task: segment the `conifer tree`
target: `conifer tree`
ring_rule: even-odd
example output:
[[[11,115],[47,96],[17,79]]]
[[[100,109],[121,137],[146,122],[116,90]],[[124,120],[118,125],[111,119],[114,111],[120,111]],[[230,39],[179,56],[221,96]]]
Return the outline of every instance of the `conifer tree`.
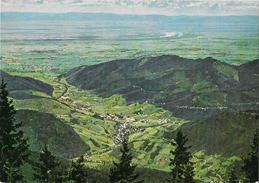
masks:
[[[137,167],[132,165],[132,161],[133,157],[130,151],[128,144],[128,137],[124,137],[123,141],[122,142],[122,148],[120,149],[121,153],[121,155],[119,163],[114,162],[114,166],[115,167],[111,168],[109,178],[111,183],[140,183],[144,182],[142,180],[138,180],[138,174],[135,173],[135,168]]]
[[[175,146],[175,149],[171,151],[171,153],[173,156],[174,157],[170,160],[171,172],[170,178],[168,182],[171,183],[193,183],[195,182],[193,178],[194,176],[194,172],[193,163],[189,160],[191,160],[191,153],[188,151],[190,147],[186,146],[187,138],[181,131],[178,131],[177,134],[175,141],[176,142],[172,141],[172,145]]]
[[[20,128],[23,123],[15,121],[15,115],[16,111],[13,105],[13,101],[8,98],[8,91],[6,88],[7,85],[2,78],[2,81],[0,87],[0,181],[5,182],[18,182],[24,179],[20,170],[21,166],[28,160],[29,152],[29,146],[23,132]]]
[[[33,168],[35,173],[33,174],[34,180],[35,180],[42,183],[62,183],[63,179],[64,181],[64,176],[61,169],[60,168],[60,163],[50,151],[49,151],[47,146],[45,145],[41,153],[40,152],[39,162],[35,162]]]
[[[244,159],[244,164],[243,169],[246,175],[246,181],[251,182],[255,182],[259,180],[258,177],[258,161],[259,155],[258,157],[259,152],[258,149],[259,133],[259,129],[257,129],[255,134],[253,142],[251,146],[251,151],[246,159]]]
[[[237,177],[235,168],[232,168],[230,172],[230,174],[229,178],[228,183],[239,183],[238,177]]]
[[[78,160],[72,162],[72,164],[71,168],[69,172],[69,180],[75,181],[73,182],[75,183],[85,183],[87,182],[87,178],[88,174],[87,175],[87,170],[84,164],[84,156],[81,156],[81,157],[77,159]]]

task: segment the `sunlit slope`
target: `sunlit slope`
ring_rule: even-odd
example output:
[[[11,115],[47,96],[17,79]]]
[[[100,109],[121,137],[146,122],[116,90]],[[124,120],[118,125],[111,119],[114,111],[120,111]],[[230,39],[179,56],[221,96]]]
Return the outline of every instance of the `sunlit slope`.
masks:
[[[32,142],[32,149],[38,151],[41,144],[50,143],[56,155],[69,157],[73,156],[86,146],[89,146],[90,150],[82,154],[86,154],[91,167],[100,168],[105,165],[110,165],[114,157],[117,153],[117,149],[121,138],[120,129],[125,128],[129,129],[132,144],[136,149],[136,159],[143,166],[158,168],[156,167],[165,168],[167,163],[166,159],[170,148],[169,140],[164,144],[163,134],[167,132],[173,131],[185,121],[174,117],[170,112],[147,103],[141,104],[134,104],[128,105],[122,97],[117,95],[107,98],[102,98],[86,91],[79,91],[74,87],[66,83],[64,79],[50,79],[49,83],[53,83],[55,96],[51,97],[44,97],[19,100],[15,99],[14,103],[16,108],[24,112],[19,112],[19,117],[24,121],[29,121],[25,128],[26,133]],[[61,151],[60,149],[65,148],[66,135],[70,136],[70,132],[65,130],[67,125],[71,126],[82,139],[85,145],[77,142],[78,151],[68,150]],[[154,158],[163,162],[158,164],[158,161],[153,161]],[[34,138],[37,134],[43,138]],[[36,97],[38,93],[34,93]],[[27,74],[32,76],[34,74]],[[63,143],[62,138],[65,139]]]

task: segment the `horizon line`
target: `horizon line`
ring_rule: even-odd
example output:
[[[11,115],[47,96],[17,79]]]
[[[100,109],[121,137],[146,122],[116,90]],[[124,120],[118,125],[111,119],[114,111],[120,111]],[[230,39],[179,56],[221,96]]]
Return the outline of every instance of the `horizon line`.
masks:
[[[195,15],[184,14],[182,15],[174,15],[156,14],[139,14],[123,13],[105,12],[77,12],[73,11],[63,12],[41,12],[27,11],[21,12],[23,11],[0,11],[0,14],[8,13],[11,14],[11,13],[15,14],[107,14],[121,16],[155,16],[172,17],[181,17],[179,16],[186,17],[245,17],[243,16],[250,17],[258,17],[259,19],[259,14],[257,15],[234,15],[236,14],[230,15],[221,15],[223,14],[215,15]]]

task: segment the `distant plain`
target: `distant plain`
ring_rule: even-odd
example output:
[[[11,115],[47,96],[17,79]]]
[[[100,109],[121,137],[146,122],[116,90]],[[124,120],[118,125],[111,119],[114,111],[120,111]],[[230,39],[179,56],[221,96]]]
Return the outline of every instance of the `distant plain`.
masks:
[[[167,54],[176,55],[188,58],[200,58],[211,57],[230,64],[239,65],[259,58],[258,47],[259,36],[258,33],[258,18],[253,16],[207,17],[192,17],[184,16],[170,17],[153,15],[147,16],[114,15],[112,14],[79,14],[75,13],[59,14],[44,14],[26,13],[22,14],[16,13],[2,13],[1,32],[1,65],[2,69],[23,72],[34,71],[47,73],[53,75],[60,74],[74,67],[82,65],[90,65],[115,59],[162,55]]]

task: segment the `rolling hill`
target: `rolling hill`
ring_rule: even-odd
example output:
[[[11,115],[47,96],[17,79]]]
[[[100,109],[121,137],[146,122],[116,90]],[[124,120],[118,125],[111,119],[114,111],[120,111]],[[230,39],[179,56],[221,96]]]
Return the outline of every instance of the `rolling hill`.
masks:
[[[254,131],[258,125],[257,104],[258,99],[257,88],[258,84],[257,73],[258,61],[239,66],[227,65],[211,58],[196,60],[184,59],[176,56],[146,57],[135,60],[119,60],[92,66],[84,66],[71,70],[67,75],[51,80],[44,79],[47,85],[53,86],[54,90],[52,97],[30,98],[19,100],[14,99],[14,104],[18,111],[16,119],[22,121],[25,132],[30,141],[32,151],[39,152],[42,145],[47,144],[55,155],[64,158],[72,158],[87,153],[87,165],[92,169],[106,172],[112,163],[118,156],[119,143],[117,141],[120,136],[120,132],[125,126],[130,132],[130,144],[134,153],[134,163],[138,164],[138,167],[147,170],[147,175],[152,170],[157,171],[154,182],[168,171],[168,159],[171,148],[170,142],[178,128],[182,129],[189,139],[192,150],[195,160],[199,161],[198,165],[207,160],[206,167],[222,167],[218,163],[227,162],[225,169],[231,165],[232,156],[242,156],[247,154]],[[12,84],[18,76],[11,78],[8,82]],[[197,168],[197,175],[202,174],[202,169]],[[36,90],[34,86],[30,89]],[[28,91],[28,87],[23,87]]]
[[[28,137],[31,151],[40,152],[42,147],[46,144],[53,153],[57,156],[63,158],[72,158],[77,157],[85,154],[89,150],[89,146],[87,146],[76,132],[68,125],[59,119],[57,119],[54,115],[35,111],[25,110],[18,110],[16,115],[16,119],[23,122],[22,128],[24,130],[26,137]]]
[[[195,60],[182,58],[177,56],[163,55],[165,56],[140,58],[138,59],[118,60],[91,66],[82,66],[71,70],[66,76],[68,82],[80,89],[88,90],[92,90],[97,94],[104,97],[110,96],[114,94],[121,94],[130,103],[138,102],[142,103],[146,101],[155,105],[171,111],[175,116],[191,120],[201,119],[209,117],[214,114],[224,111],[244,111],[254,109],[259,107],[259,97],[258,93],[259,79],[259,59],[246,64],[238,66],[228,65],[212,58],[199,59]]]
[[[50,85],[41,81],[29,77],[15,76],[11,75],[5,72],[0,70],[0,78],[2,81],[2,77],[4,79],[7,84],[8,82],[7,88],[9,91],[11,97],[18,99],[25,99],[36,98],[40,97],[38,96],[33,95],[33,91],[35,91],[43,93],[46,95],[51,96],[53,91],[53,87]]]

